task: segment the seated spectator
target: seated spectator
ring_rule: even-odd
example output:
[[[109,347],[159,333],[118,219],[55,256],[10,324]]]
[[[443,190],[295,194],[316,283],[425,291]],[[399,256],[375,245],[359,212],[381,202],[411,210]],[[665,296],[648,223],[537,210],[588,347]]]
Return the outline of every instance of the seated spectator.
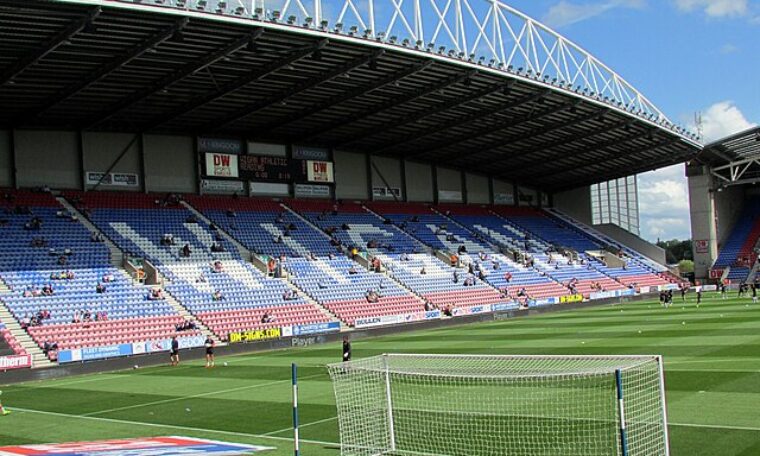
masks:
[[[54,342],[51,342],[46,340],[43,345],[43,352],[45,356],[49,356],[52,352],[56,352],[58,349],[58,344]]]
[[[187,243],[182,247],[180,255],[183,257],[190,257],[191,253],[191,249],[188,243]]]
[[[159,300],[163,300],[164,298],[162,291],[160,288],[155,288],[151,289],[148,295],[148,300],[154,301]]]
[[[216,290],[213,294],[212,299],[214,301],[220,301],[225,299],[224,296],[220,290]]]
[[[42,295],[47,296],[51,296],[55,293],[51,284],[47,284],[43,286],[42,291]]]
[[[65,248],[63,252],[63,253],[65,256],[69,256],[73,255],[73,250],[69,248]]]
[[[68,269],[65,273],[65,278],[68,280],[72,280],[75,278],[75,274],[73,271],[69,270]]]
[[[352,264],[348,270],[348,274],[353,275],[358,274],[358,272],[356,268]]]
[[[443,309],[443,313],[445,316],[452,317],[453,315],[453,305],[449,304],[446,304]]]
[[[97,293],[101,294],[106,292],[106,287],[104,284],[100,283],[98,283],[96,287],[96,293]]]
[[[222,262],[219,260],[215,260],[212,265],[213,271],[213,272],[217,273],[221,273],[224,270]]]
[[[236,214],[234,210],[230,209],[229,208],[226,212],[226,216],[229,217],[233,218],[236,217]]]
[[[368,290],[368,291],[365,296],[368,302],[371,303],[375,303],[379,302],[379,297],[378,293],[373,290]]]
[[[456,239],[454,235],[452,234],[447,234],[445,239],[449,242],[456,242]]]
[[[350,226],[348,224],[344,223],[341,225],[341,229],[345,231],[350,230]]]
[[[459,276],[458,271],[454,271],[452,275],[453,275],[453,280],[452,278],[453,283],[458,283],[459,281]]]
[[[202,271],[199,276],[196,279],[196,283],[205,283],[208,281]]]
[[[434,310],[434,306],[433,305],[429,300],[425,300],[424,307],[425,311],[430,311]]]
[[[308,258],[312,261],[316,261],[317,260],[317,256],[312,252],[309,252],[308,254]]]
[[[261,318],[261,323],[272,323],[275,321],[274,317],[270,315],[268,311],[265,311]]]
[[[165,246],[174,245],[175,243],[174,239],[173,234],[169,233],[165,233],[162,238],[160,243]]]
[[[377,273],[381,272],[381,262],[379,258],[380,257],[374,257],[371,264],[372,265],[372,269]]]
[[[427,273],[425,267],[423,266],[420,271],[420,275],[426,275]]]
[[[113,282],[114,281],[114,277],[113,274],[109,273],[105,274],[104,274],[102,278],[102,282],[107,283]]]
[[[190,214],[186,219],[185,223],[195,224],[199,223],[197,218],[194,214]]]
[[[43,247],[46,245],[46,241],[41,237],[34,237],[31,242],[30,246],[37,248]]]
[[[327,288],[327,285],[320,279],[318,282],[318,287],[319,289],[323,289]]]
[[[31,326],[31,318],[27,315],[26,315],[21,319],[20,324],[21,328],[24,329],[29,328],[27,327]]]
[[[226,251],[225,250],[221,243],[214,241],[216,242],[213,242],[210,249],[211,251],[217,253],[222,252]]]
[[[467,250],[465,246],[464,245],[460,245],[458,249],[458,253],[461,255],[462,254],[467,253]]]
[[[281,244],[283,241],[282,237],[281,235],[277,235],[277,236],[273,238],[273,243],[277,244]]]

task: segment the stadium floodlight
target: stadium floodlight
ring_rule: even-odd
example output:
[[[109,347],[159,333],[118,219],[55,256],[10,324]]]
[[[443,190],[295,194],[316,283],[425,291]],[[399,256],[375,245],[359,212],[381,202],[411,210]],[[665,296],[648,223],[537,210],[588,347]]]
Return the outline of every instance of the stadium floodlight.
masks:
[[[395,44],[398,39],[399,38],[395,35],[392,35],[388,40],[389,43],[391,44]]]
[[[349,36],[354,36],[358,31],[358,27],[355,25],[354,25],[349,28]]]
[[[323,31],[327,30],[328,26],[329,26],[329,22],[326,20],[322,20],[320,23],[320,29]]]
[[[456,55],[456,51],[452,49],[448,51],[448,56],[453,58]]]
[[[432,52],[435,46],[436,45],[432,42],[428,43],[426,48],[428,52]]]
[[[295,22],[297,18],[293,15],[290,15],[286,20],[287,24],[289,25],[293,25]]]
[[[661,356],[539,356],[386,354],[327,366],[335,393],[342,456],[411,455],[463,455],[474,456],[504,454],[539,456],[559,455],[584,456],[620,455],[635,456],[665,456],[669,454],[662,360]]]
[[[239,6],[235,8],[234,13],[236,15],[241,16],[243,15],[245,11],[245,7],[241,6]]]
[[[488,65],[489,67],[493,67],[495,65],[496,61],[494,58],[491,58],[489,61]]]
[[[222,11],[226,9],[227,5],[226,1],[224,0],[220,0],[217,4],[217,10],[221,10]]]
[[[280,21],[279,20],[281,16],[281,12],[278,10],[274,10],[271,15],[273,23],[274,22]]]
[[[255,20],[259,20],[263,14],[263,9],[260,7],[258,7],[254,9],[254,13],[253,17]]]
[[[438,54],[443,54],[445,52],[446,48],[446,46],[442,46],[444,45],[440,46],[439,46],[438,50]]]
[[[313,21],[313,18],[308,16],[304,19],[303,26],[303,27],[307,27],[306,28],[310,27]]]
[[[371,37],[373,33],[372,29],[368,29],[370,28],[364,30],[363,35],[364,38],[367,39]]]
[[[408,47],[410,43],[410,40],[408,38],[404,38],[402,41],[402,45],[405,47]]]
[[[343,27],[343,23],[341,22],[337,22],[334,27],[334,31],[337,33],[339,33],[341,32]]]
[[[199,0],[196,5],[196,8],[200,10],[204,10],[205,9],[207,5],[207,1],[205,0]]]

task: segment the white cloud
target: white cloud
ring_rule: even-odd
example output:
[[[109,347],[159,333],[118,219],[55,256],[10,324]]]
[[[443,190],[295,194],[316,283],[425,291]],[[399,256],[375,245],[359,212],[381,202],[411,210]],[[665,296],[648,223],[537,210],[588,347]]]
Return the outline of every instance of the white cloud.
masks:
[[[639,203],[641,236],[653,242],[659,239],[690,239],[690,218],[688,198],[687,182],[684,176],[684,165],[680,164],[639,175]]]
[[[731,101],[722,101],[709,106],[702,114],[702,121],[703,135],[706,142],[714,141],[724,137],[750,128],[756,125],[748,120],[737,106]]]
[[[739,50],[737,46],[733,44],[729,43],[725,43],[720,49],[720,53],[723,54],[731,54],[736,52]]]
[[[698,9],[703,10],[706,15],[712,17],[726,17],[745,16],[749,11],[748,0],[675,0],[677,7],[684,11],[690,12]]]
[[[549,26],[557,28],[576,23],[595,17],[615,8],[643,8],[646,4],[646,0],[609,0],[592,3],[581,4],[575,3],[566,0],[562,0],[550,8],[544,17],[543,22]]]

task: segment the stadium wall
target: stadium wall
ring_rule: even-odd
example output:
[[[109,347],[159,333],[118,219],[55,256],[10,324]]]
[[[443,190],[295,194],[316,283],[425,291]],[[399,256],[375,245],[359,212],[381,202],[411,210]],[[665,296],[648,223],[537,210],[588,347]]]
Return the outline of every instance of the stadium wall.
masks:
[[[499,205],[514,205],[516,201],[516,196],[515,198],[516,190],[514,184],[498,179],[493,179],[492,183],[494,204]]]
[[[590,191],[590,187],[587,186],[553,194],[553,207],[559,210],[580,222],[590,226],[592,225],[592,217]]]
[[[145,135],[143,142],[143,150],[145,170],[145,186],[149,191],[160,192],[194,193],[198,191],[198,167],[192,138],[177,136]]]
[[[691,228],[695,274],[695,279],[706,279],[709,275],[709,270],[718,255],[718,243],[717,239],[715,203],[712,178],[705,166],[699,175],[691,175],[688,179]]]
[[[369,185],[367,175],[368,157],[364,154],[339,151],[335,151],[333,155],[335,170],[335,197],[339,199],[358,199],[365,200],[369,198]]]
[[[491,194],[489,182],[489,178],[487,176],[469,173],[465,173],[465,178],[466,190],[465,194],[466,198],[466,203],[471,204],[491,204]]]
[[[398,189],[400,194],[399,200],[403,201],[406,197],[401,190],[404,186],[400,160],[390,157],[370,156],[371,168],[371,180],[372,188],[385,188]],[[373,200],[385,200],[394,201],[393,194],[377,195],[373,192],[372,197]]]
[[[13,140],[11,132],[9,131],[0,130],[0,186],[7,187],[14,187],[13,162]]]
[[[614,224],[602,224],[600,225],[595,225],[594,229],[603,233],[624,245],[638,252],[656,262],[662,265],[666,265],[667,263],[665,250],[633,234]]]
[[[47,185],[53,188],[72,189],[81,188],[83,182],[81,160],[81,149],[82,145],[79,133],[70,131],[48,131],[16,130],[14,134],[16,182],[19,187],[35,187]]]
[[[463,193],[464,193],[462,176],[460,171],[448,168],[436,167],[438,202],[445,203],[460,203],[464,202]]]
[[[409,161],[405,161],[405,175],[407,195],[408,202],[423,202],[432,203],[434,200],[434,191],[432,165],[428,164]]]
[[[135,174],[142,177],[142,138],[134,134],[112,133],[86,132],[82,134],[83,167],[85,172],[107,172],[110,167],[110,172]],[[121,190],[130,191],[139,191],[144,189],[144,180],[140,178],[137,186],[126,186]],[[162,166],[169,169],[174,166],[167,163]],[[86,188],[93,188],[94,184],[87,184]]]

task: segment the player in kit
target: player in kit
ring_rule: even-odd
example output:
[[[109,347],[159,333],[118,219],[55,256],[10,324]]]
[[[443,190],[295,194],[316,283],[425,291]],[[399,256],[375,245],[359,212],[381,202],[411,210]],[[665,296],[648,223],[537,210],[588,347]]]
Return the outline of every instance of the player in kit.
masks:
[[[175,335],[171,341],[171,345],[170,358],[171,366],[177,366],[179,363],[179,344]]]
[[[347,336],[343,338],[342,351],[342,359],[344,362],[351,361],[352,352],[351,345],[351,344]]]
[[[206,368],[211,368],[215,367],[214,352],[215,343],[214,342],[209,335],[205,341],[204,345],[206,349]]]

